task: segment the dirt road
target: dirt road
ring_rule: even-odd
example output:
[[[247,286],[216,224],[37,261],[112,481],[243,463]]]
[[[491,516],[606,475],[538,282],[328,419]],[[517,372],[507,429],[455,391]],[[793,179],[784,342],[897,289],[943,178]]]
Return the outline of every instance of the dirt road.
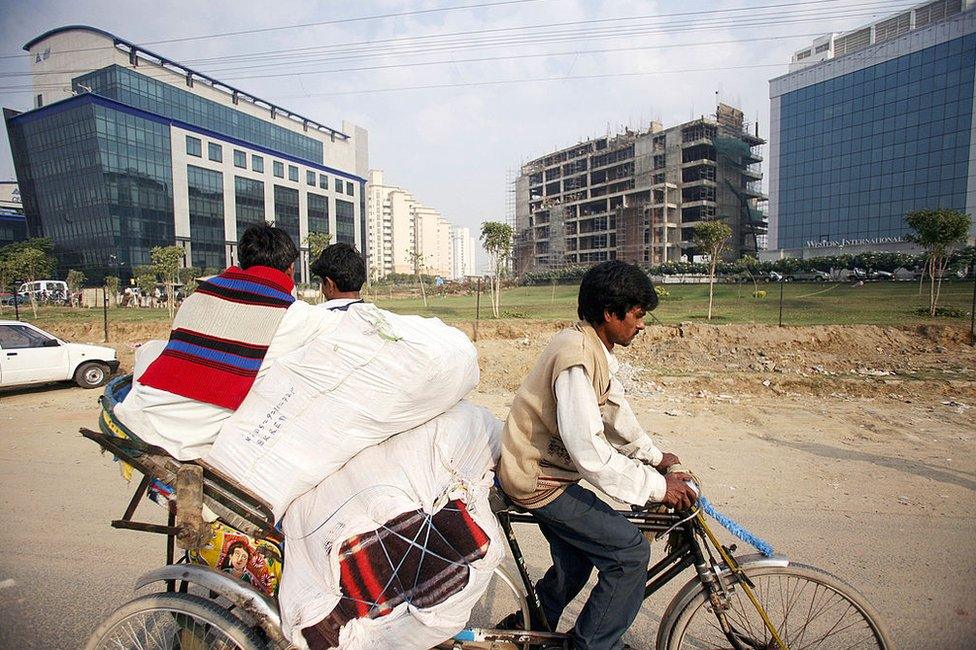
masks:
[[[796,335],[807,341],[759,345],[747,333],[727,331],[721,341],[688,330],[684,336],[653,335],[621,354],[633,405],[646,429],[699,473],[711,502],[793,559],[825,568],[855,584],[879,609],[900,648],[964,648],[976,645],[976,448],[976,408],[973,356],[955,341],[916,335],[879,334],[886,342],[860,334],[864,350],[816,351],[811,338],[841,335],[808,331]],[[77,647],[102,617],[131,596],[135,577],[162,563],[164,545],[157,536],[111,529],[108,521],[121,515],[130,494],[114,463],[77,434],[78,427],[95,425],[97,392],[67,387],[0,392],[0,543],[0,648]],[[471,398],[504,416],[518,377],[544,343],[548,326],[531,331],[523,328],[479,342],[483,373],[482,386]],[[634,647],[651,648],[658,619],[672,590],[649,601],[627,639]],[[525,549],[535,576],[545,570],[547,555],[542,538],[527,528]],[[163,511],[147,506],[139,515],[160,522]]]

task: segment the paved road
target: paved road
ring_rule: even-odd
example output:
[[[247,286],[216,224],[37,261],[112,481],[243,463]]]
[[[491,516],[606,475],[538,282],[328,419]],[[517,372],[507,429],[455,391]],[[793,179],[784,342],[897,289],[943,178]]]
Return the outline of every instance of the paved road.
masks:
[[[967,648],[976,644],[976,543],[974,539],[974,454],[970,442],[954,448],[949,469],[944,461],[953,426],[936,427],[909,444],[891,442],[902,437],[845,443],[855,416],[821,416],[822,411],[794,409],[790,416],[820,423],[814,440],[781,423],[784,406],[757,405],[747,409],[729,406],[694,413],[679,427],[697,434],[681,434],[666,416],[647,416],[647,426],[663,432],[669,447],[702,468],[712,501],[796,560],[822,566],[858,585],[883,615],[900,648]],[[135,577],[162,564],[164,541],[158,536],[110,529],[109,521],[122,513],[129,495],[114,463],[77,434],[78,426],[93,425],[97,412],[96,393],[68,387],[0,395],[0,648],[76,648],[105,615],[130,597]],[[627,640],[637,647],[652,648],[659,612],[663,611],[670,590],[646,606]],[[525,549],[536,576],[544,569],[546,550],[535,530],[526,530]],[[710,427],[721,419],[726,425],[737,418],[765,431],[764,437],[714,432]],[[503,412],[507,395],[479,395],[477,399]],[[138,515],[160,522],[163,512],[149,504]],[[637,402],[638,411],[664,410],[657,404]],[[877,408],[867,403],[857,409]]]

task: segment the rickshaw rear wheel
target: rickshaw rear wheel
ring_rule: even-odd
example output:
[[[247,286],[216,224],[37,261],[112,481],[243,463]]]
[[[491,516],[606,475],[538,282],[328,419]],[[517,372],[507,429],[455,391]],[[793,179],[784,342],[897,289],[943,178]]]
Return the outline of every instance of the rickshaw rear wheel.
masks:
[[[205,598],[183,593],[160,592],[140,596],[119,607],[92,633],[85,646],[85,650],[119,649],[184,648],[198,650],[210,649],[215,650],[264,650],[265,645],[254,631],[229,612]]]

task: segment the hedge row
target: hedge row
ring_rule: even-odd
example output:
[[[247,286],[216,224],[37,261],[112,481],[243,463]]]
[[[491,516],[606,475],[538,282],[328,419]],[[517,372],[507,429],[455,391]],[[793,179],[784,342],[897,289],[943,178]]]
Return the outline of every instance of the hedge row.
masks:
[[[718,276],[731,276],[748,273],[766,273],[773,271],[790,274],[801,272],[862,269],[892,272],[899,268],[914,270],[923,268],[925,254],[914,255],[901,253],[867,252],[854,255],[828,256],[805,259],[790,258],[761,262],[751,257],[744,257],[734,261],[718,263],[716,271]],[[552,270],[526,272],[519,278],[522,285],[564,284],[578,283],[590,266],[584,265],[574,265]],[[661,265],[646,267],[645,271],[651,275],[707,274],[710,266],[706,263],[670,262]],[[970,246],[952,253],[948,272],[970,267],[976,259],[976,248]]]

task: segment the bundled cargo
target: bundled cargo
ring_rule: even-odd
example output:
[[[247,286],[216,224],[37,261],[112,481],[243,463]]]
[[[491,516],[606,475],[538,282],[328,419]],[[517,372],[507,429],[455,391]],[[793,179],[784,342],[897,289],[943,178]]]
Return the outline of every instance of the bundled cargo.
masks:
[[[359,453],[340,470],[291,504],[282,523],[288,553],[279,594],[283,631],[295,644],[304,639],[312,647],[426,649],[452,636],[462,629],[504,555],[503,535],[487,501],[500,448],[500,423],[485,409],[464,401],[427,423]]]
[[[279,520],[290,502],[318,484],[362,450],[430,420],[453,406],[478,384],[477,352],[465,334],[435,318],[397,315],[365,303],[348,309],[338,327],[299,350],[278,359],[263,377],[258,379],[238,411],[225,423],[206,461],[267,500]]]

